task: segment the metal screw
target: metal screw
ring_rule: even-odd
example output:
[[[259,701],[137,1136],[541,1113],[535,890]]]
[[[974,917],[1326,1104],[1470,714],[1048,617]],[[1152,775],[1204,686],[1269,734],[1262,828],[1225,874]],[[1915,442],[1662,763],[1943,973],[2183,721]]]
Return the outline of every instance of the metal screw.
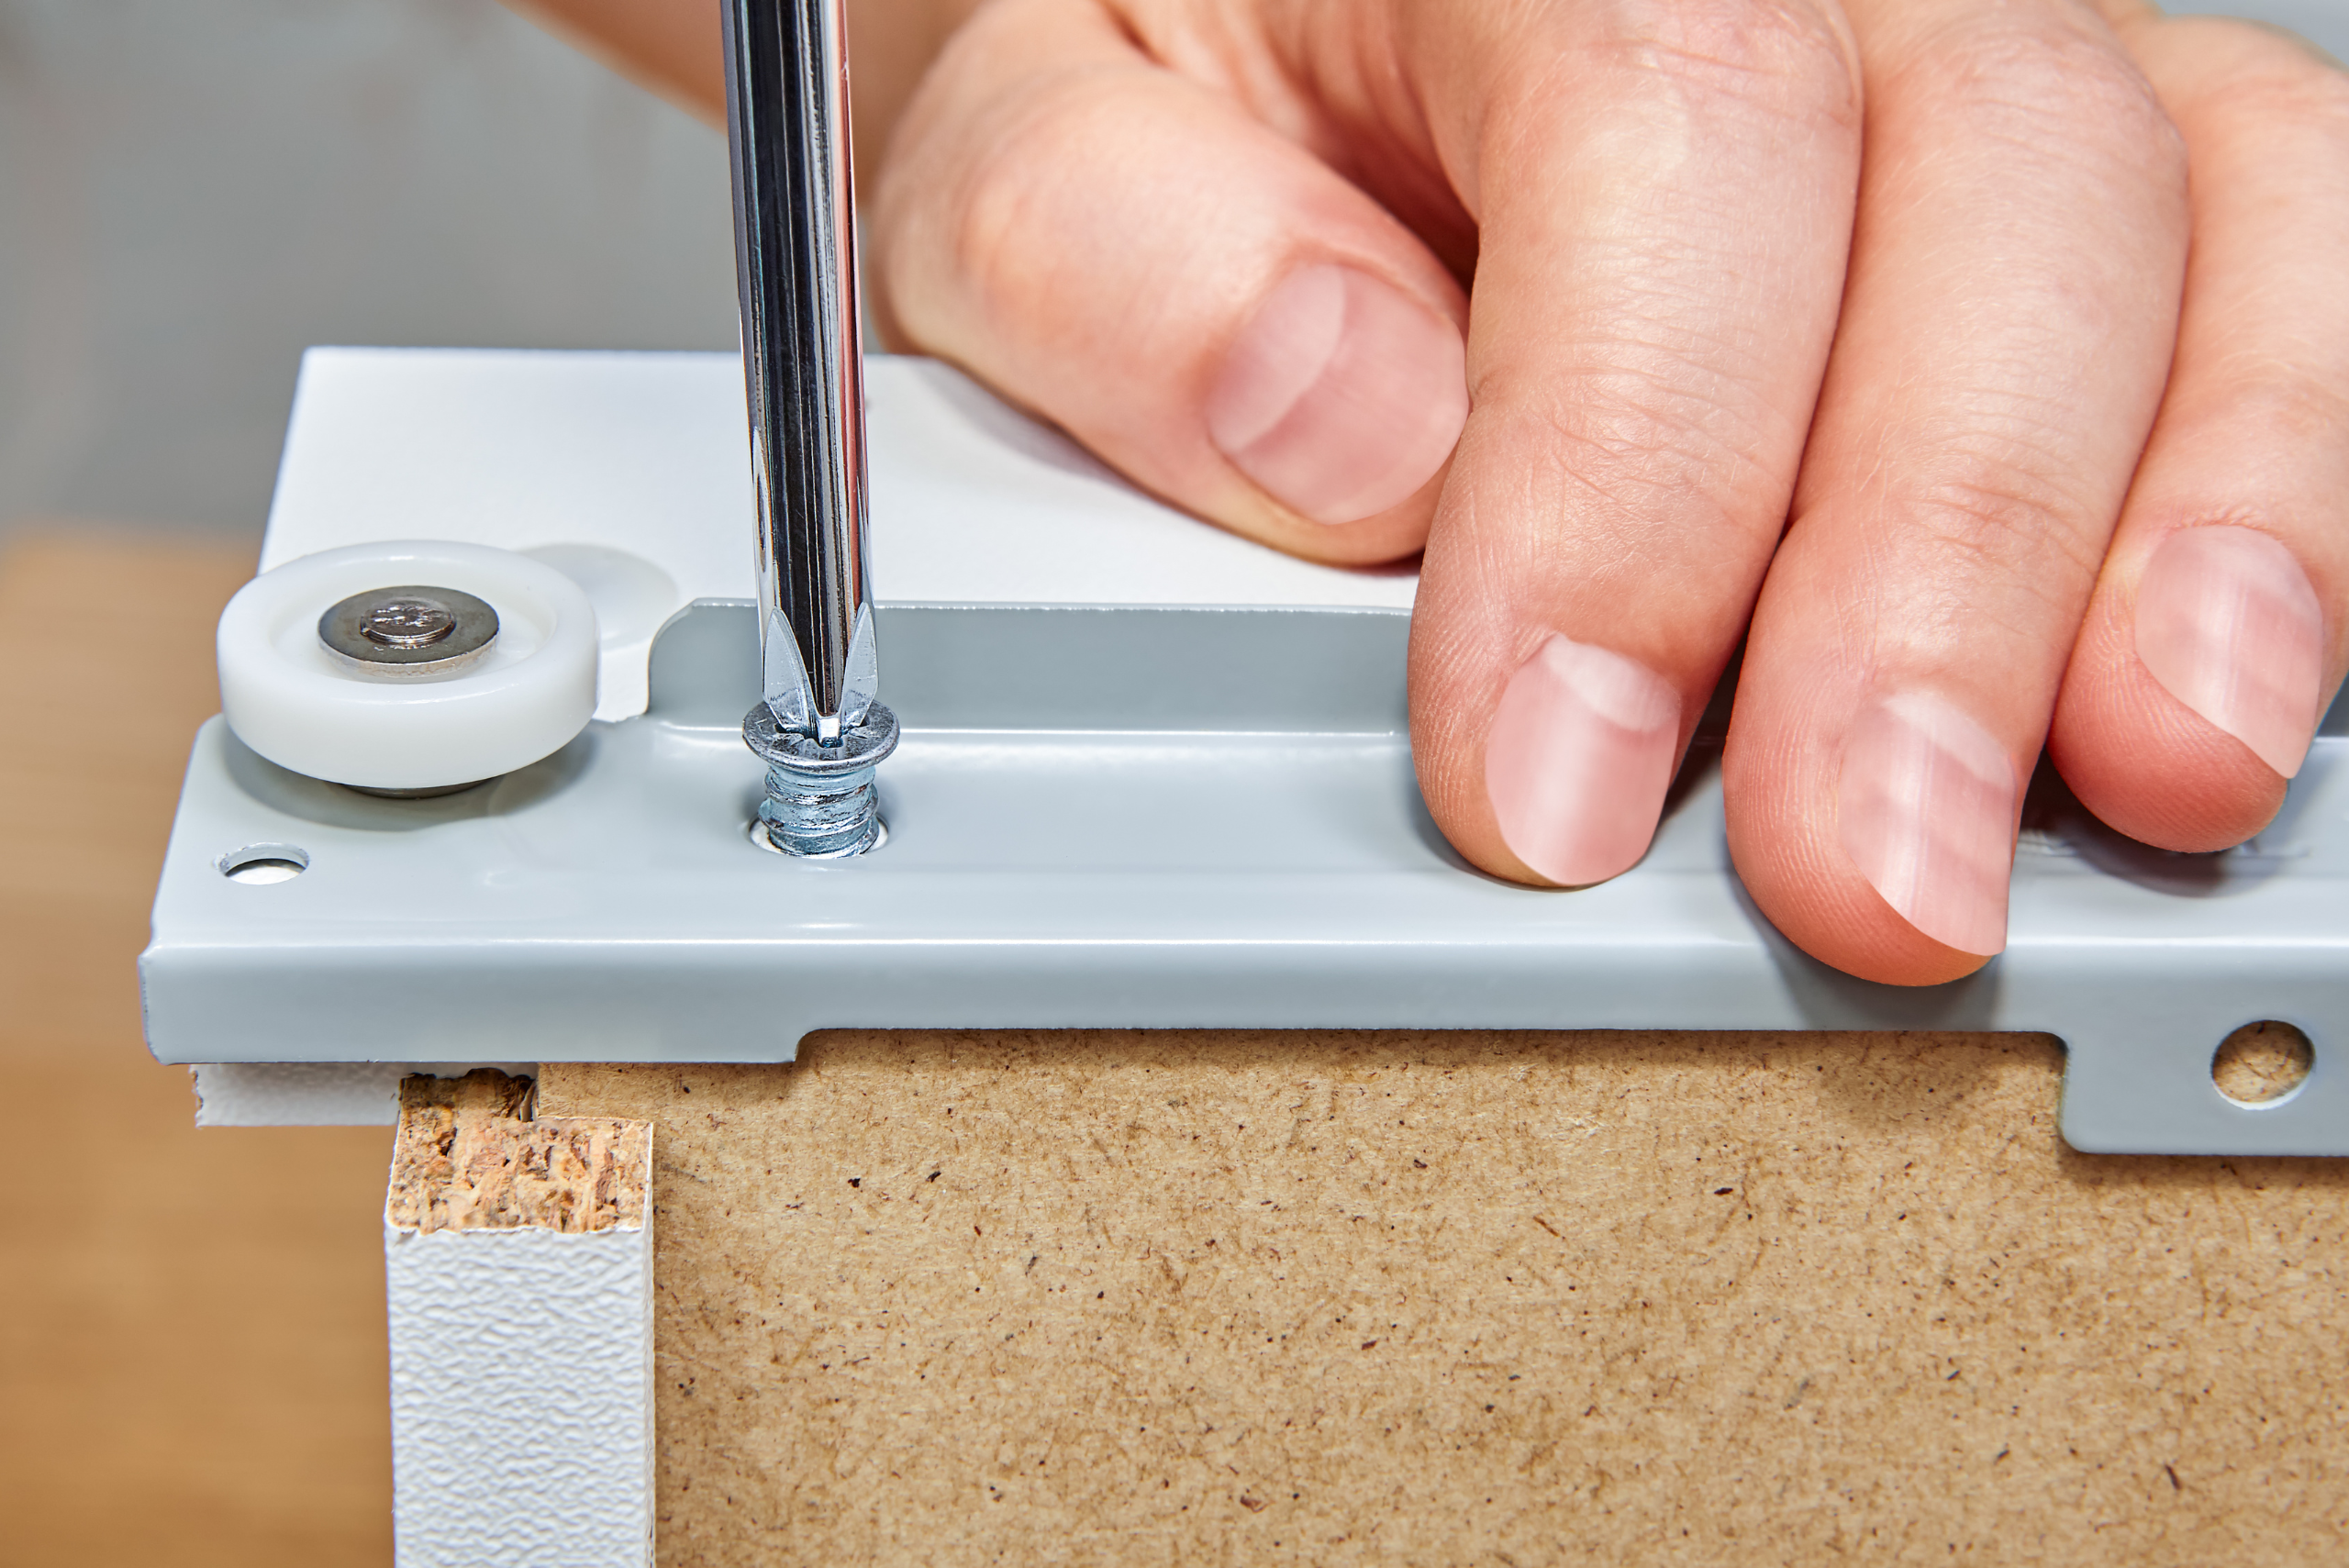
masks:
[[[440,676],[462,670],[483,657],[495,642],[500,626],[495,608],[476,596],[458,590],[421,585],[394,585],[350,595],[321,616],[317,630],[324,647],[347,665],[376,676],[408,678]]]
[[[358,629],[368,640],[381,645],[406,649],[429,646],[449,638],[456,629],[457,618],[445,607],[421,599],[397,598],[373,605],[362,615]]]
[[[883,830],[874,783],[875,767],[893,751],[898,739],[898,723],[886,705],[872,703],[860,724],[841,728],[837,744],[826,744],[811,736],[784,728],[764,702],[752,708],[742,725],[745,742],[767,765],[764,798],[758,814],[771,844],[782,852],[804,858],[834,859],[860,854],[877,844]]]

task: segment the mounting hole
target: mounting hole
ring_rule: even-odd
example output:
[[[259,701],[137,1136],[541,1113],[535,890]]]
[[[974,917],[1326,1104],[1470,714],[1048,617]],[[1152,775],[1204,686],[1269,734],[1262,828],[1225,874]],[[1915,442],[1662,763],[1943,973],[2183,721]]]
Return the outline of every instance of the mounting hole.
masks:
[[[2244,1025],[2229,1034],[2213,1053],[2211,1074],[2217,1088],[2230,1100],[2244,1106],[2267,1106],[2280,1102],[2300,1087],[2314,1064],[2314,1050],[2309,1037],[2295,1026],[2277,1020],[2264,1020]]]
[[[764,821],[754,816],[746,823],[746,838],[752,847],[763,852],[785,859],[794,858],[786,851],[776,847],[766,834]],[[878,830],[874,842],[863,853],[872,854],[885,846],[889,838],[889,831],[885,818],[878,825]]]
[[[291,844],[252,844],[220,857],[216,863],[219,871],[230,880],[248,884],[260,885],[285,882],[296,877],[308,868],[309,857],[306,851]]]

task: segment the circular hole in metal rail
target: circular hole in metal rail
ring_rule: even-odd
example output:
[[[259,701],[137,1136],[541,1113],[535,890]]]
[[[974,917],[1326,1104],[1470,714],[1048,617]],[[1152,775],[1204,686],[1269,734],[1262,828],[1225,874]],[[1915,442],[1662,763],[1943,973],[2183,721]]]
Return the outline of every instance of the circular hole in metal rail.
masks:
[[[2255,1106],[2273,1106],[2288,1097],[2303,1084],[2314,1063],[2313,1045],[2307,1035],[2289,1023],[2263,1019],[2234,1029],[2218,1047],[2212,1059],[2211,1076],[2220,1092],[2235,1104]]]
[[[774,845],[764,831],[764,824],[761,818],[752,817],[746,825],[746,837],[753,847],[764,852],[785,858],[795,858]],[[885,847],[890,836],[885,818],[878,822],[878,831],[874,843],[862,853],[872,854]]]
[[[230,880],[248,884],[259,885],[287,882],[309,868],[308,852],[295,845],[267,843],[250,845],[220,857],[216,863],[219,871]]]

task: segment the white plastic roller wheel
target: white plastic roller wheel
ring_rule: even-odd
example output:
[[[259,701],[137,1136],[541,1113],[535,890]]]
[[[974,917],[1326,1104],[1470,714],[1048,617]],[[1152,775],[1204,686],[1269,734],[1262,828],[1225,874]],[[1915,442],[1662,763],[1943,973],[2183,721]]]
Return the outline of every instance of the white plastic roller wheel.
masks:
[[[598,638],[593,606],[573,581],[551,567],[512,551],[458,542],[411,539],[329,550],[288,562],[250,581],[230,600],[218,625],[217,659],[224,717],[245,745],[284,769],[319,779],[378,790],[429,790],[470,784],[527,766],[562,748],[586,726],[596,707]],[[498,617],[497,638],[476,662],[443,676],[388,677],[362,671],[326,649],[317,634],[320,616],[349,595],[399,584],[456,589],[487,601]]]

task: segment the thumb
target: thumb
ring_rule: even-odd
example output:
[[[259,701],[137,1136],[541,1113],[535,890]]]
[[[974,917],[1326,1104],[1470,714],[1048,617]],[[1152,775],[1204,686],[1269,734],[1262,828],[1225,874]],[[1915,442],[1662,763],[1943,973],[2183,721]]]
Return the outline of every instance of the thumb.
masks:
[[[1215,522],[1296,554],[1344,563],[1389,560],[1419,550],[1467,407],[1463,350],[1465,295],[1427,248],[1368,196],[1223,94],[1154,63],[1089,0],[1008,0],[986,9],[949,45],[901,123],[876,206],[874,272],[892,337],[962,366],[1063,428],[1139,484]]]

